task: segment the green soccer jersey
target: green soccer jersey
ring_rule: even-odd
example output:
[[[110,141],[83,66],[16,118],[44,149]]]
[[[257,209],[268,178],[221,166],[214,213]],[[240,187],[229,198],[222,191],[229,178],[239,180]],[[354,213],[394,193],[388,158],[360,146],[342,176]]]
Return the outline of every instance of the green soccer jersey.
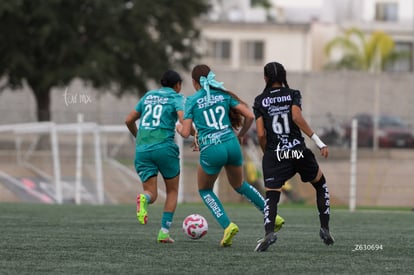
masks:
[[[163,87],[157,90],[148,91],[141,99],[136,106],[135,110],[141,114],[136,139],[136,151],[142,151],[155,150],[162,147],[166,143],[174,143],[175,129],[175,125],[177,121],[177,111],[183,111],[183,96],[179,94],[171,88],[167,87]]]
[[[192,119],[198,132],[198,139],[201,151],[208,146],[221,143],[235,137],[235,134],[231,126],[229,115],[230,108],[239,104],[239,102],[231,96],[231,95],[221,91],[212,89],[210,91],[210,99],[207,100],[206,90],[200,89],[193,95],[186,98],[184,119]]]

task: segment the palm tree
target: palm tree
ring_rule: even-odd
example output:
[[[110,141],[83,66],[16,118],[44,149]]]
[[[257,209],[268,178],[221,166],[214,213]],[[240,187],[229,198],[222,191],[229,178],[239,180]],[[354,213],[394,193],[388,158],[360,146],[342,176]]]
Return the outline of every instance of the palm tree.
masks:
[[[388,64],[392,64],[396,60],[409,57],[409,53],[396,51],[394,41],[391,36],[382,31],[374,31],[367,39],[362,31],[356,28],[351,28],[344,31],[344,34],[333,39],[325,46],[325,50],[328,56],[331,56],[334,50],[340,50],[342,54],[341,58],[337,61],[330,62],[326,65],[326,69],[346,69],[363,71],[367,71],[377,75],[381,72],[385,69]],[[376,78],[374,89],[375,90],[373,111],[374,123],[373,150],[378,150],[378,138],[379,130],[378,119],[380,111],[379,101],[380,87],[378,75]]]
[[[377,72],[384,71],[387,65],[399,59],[408,57],[408,53],[396,51],[394,40],[386,33],[382,31],[375,31],[367,38],[362,31],[356,28],[351,28],[344,31],[344,34],[333,39],[325,46],[326,53],[330,58],[335,50],[339,50],[343,53],[339,60],[330,62],[326,65],[326,69],[345,69],[366,71],[373,72]]]

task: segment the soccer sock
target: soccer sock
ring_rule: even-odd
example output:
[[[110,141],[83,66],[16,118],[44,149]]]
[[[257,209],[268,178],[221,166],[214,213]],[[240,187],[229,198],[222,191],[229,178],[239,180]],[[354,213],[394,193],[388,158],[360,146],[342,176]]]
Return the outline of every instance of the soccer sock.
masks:
[[[214,193],[211,189],[207,189],[203,190],[199,190],[199,193],[203,201],[212,214],[223,229],[227,228],[230,223],[230,221],[219,199]]]
[[[277,208],[280,197],[280,193],[279,191],[275,191],[271,190],[273,191],[266,191],[266,196],[264,212],[264,226],[266,235],[270,233],[274,232],[275,222],[275,221],[277,214]]]
[[[329,193],[324,175],[322,175],[322,176],[318,182],[312,184],[316,191],[316,197],[317,207],[319,212],[319,216],[320,222],[321,227],[329,229],[330,207],[330,198]]]
[[[168,233],[171,226],[174,214],[173,212],[163,212],[161,224],[161,229],[162,229],[164,233]]]
[[[242,195],[248,200],[252,203],[262,212],[263,212],[265,204],[265,201],[263,197],[258,191],[256,188],[249,184],[244,181],[240,187],[235,189],[238,193]]]
[[[149,194],[145,193],[144,194],[145,198],[146,197],[148,204],[150,204],[151,196]]]

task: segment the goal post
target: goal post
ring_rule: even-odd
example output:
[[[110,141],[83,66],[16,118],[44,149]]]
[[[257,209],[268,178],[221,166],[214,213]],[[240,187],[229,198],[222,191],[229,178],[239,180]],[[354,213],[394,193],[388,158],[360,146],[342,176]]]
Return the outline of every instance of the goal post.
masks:
[[[355,211],[356,207],[356,196],[357,174],[357,156],[358,134],[357,136],[358,130],[358,123],[357,119],[353,119],[352,121],[351,132],[351,144],[350,165],[350,186],[349,205],[349,209],[351,212]]]

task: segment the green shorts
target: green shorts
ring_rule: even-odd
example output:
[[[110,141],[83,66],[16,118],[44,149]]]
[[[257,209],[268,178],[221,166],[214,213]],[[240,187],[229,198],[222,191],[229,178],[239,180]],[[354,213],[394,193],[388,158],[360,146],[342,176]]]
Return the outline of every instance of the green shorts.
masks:
[[[177,145],[173,143],[169,143],[156,150],[144,151],[137,151],[135,158],[135,168],[142,182],[146,182],[150,177],[157,176],[159,171],[164,179],[170,179],[175,177],[180,174],[179,154],[179,150]]]
[[[218,174],[223,166],[228,165],[241,166],[243,163],[243,158],[241,148],[237,138],[232,139],[219,144],[209,146],[200,152],[200,164],[203,170],[209,175]]]

